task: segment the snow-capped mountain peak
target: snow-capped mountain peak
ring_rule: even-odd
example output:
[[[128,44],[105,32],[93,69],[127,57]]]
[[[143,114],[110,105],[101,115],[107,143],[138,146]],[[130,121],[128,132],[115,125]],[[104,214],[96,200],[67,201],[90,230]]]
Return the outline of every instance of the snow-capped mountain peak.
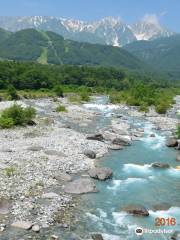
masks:
[[[98,21],[90,22],[86,22],[78,20],[61,18],[47,16],[17,17],[0,17],[0,27],[10,31],[18,31],[23,29],[30,28],[41,29],[47,31],[52,31],[61,35],[65,38],[83,42],[103,44],[111,45],[115,46],[120,47],[127,44],[137,40],[150,40],[161,37],[167,37],[172,35],[173,33],[160,25],[159,21],[155,15],[146,15],[143,19],[131,26],[123,22],[121,18],[106,17]]]

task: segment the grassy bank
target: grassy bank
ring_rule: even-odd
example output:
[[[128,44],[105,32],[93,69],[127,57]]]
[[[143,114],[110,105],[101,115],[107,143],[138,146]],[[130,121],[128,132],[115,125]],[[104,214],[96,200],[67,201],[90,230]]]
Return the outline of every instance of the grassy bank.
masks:
[[[152,85],[147,85],[143,83],[139,83],[128,89],[127,90],[118,92],[119,91],[110,91],[110,99],[111,103],[124,103],[131,106],[139,106],[140,111],[148,112],[149,107],[151,106],[155,106],[156,111],[161,114],[164,114],[171,107],[174,102],[174,100],[173,100],[176,95],[180,94],[180,88],[157,88],[156,86]]]

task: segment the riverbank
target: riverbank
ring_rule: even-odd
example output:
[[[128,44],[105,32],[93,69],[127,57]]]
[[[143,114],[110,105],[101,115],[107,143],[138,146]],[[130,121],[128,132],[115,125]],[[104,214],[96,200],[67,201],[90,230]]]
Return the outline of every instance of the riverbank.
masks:
[[[25,128],[17,128],[9,130],[0,130],[0,160],[1,158],[0,185],[2,202],[0,212],[4,215],[1,220],[2,232],[2,239],[8,239],[9,234],[14,232],[15,228],[10,226],[20,221],[20,229],[28,221],[31,230],[26,233],[26,238],[33,236],[33,230],[39,232],[39,240],[42,230],[61,223],[57,222],[57,213],[62,214],[67,208],[67,212],[75,206],[74,199],[74,195],[64,192],[65,187],[70,181],[75,179],[81,175],[84,179],[84,172],[92,168],[96,165],[96,161],[86,156],[85,150],[95,152],[97,160],[107,154],[109,150],[115,148],[120,142],[131,144],[132,141],[138,140],[143,137],[145,131],[141,128],[132,129],[127,116],[134,116],[140,118],[146,118],[150,121],[154,122],[154,117],[159,124],[164,120],[164,128],[169,131],[166,133],[171,136],[171,130],[175,130],[177,123],[177,119],[170,117],[150,116],[140,113],[135,109],[120,105],[108,105],[98,104],[98,106],[87,105],[78,105],[70,103],[66,98],[60,99],[56,102],[50,99],[32,100],[24,100],[16,102],[25,106],[33,106],[37,112],[36,125]],[[102,135],[104,141],[100,141],[87,139],[88,134],[98,134]],[[67,112],[57,113],[55,110],[58,104],[62,104],[66,107]],[[10,106],[13,102],[0,102],[0,110]],[[106,127],[102,126],[98,121],[101,118],[106,121]],[[62,218],[63,227],[68,228],[68,223]],[[175,104],[176,109],[180,108]],[[110,143],[115,139],[114,144]],[[97,102],[98,98],[93,101]]]

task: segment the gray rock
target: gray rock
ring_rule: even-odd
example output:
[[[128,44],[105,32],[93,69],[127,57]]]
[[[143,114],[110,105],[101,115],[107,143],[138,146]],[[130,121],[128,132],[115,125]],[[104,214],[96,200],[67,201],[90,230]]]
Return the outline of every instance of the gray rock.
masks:
[[[122,211],[126,212],[133,215],[144,216],[149,216],[149,212],[148,211],[144,206],[138,205],[130,205],[128,206],[123,208]]]
[[[81,240],[81,238],[77,235],[73,233],[72,235],[71,233],[71,237],[70,235],[68,239],[71,240]]]
[[[79,194],[83,194],[93,192],[97,192],[95,183],[90,179],[82,178],[83,179],[78,179],[73,181],[73,182],[68,183],[65,187],[64,190],[66,193]]]
[[[177,145],[176,150],[180,150],[180,143],[178,139],[178,147]]]
[[[56,235],[52,235],[51,238],[51,240],[56,240],[60,238]]]
[[[163,169],[170,168],[170,165],[165,163],[153,163],[151,166],[154,168],[162,168]]]
[[[38,124],[33,120],[29,120],[27,124],[30,126],[36,126]]]
[[[90,150],[85,150],[84,153],[84,155],[88,157],[88,158],[95,159],[96,157],[96,153],[94,151]]]
[[[39,232],[40,230],[39,224],[38,226],[37,224],[32,226],[32,230],[35,232]]]
[[[156,137],[156,135],[154,134],[150,134],[151,139],[152,138]]]
[[[104,239],[101,234],[92,234],[91,236],[93,240],[104,240]]]
[[[169,147],[177,147],[178,146],[178,142],[177,139],[173,138],[171,138],[167,140],[166,146]]]
[[[125,137],[117,137],[119,138],[115,138],[112,142],[112,144],[123,146],[127,146],[131,145],[131,143],[129,139]]]
[[[26,221],[16,221],[18,222],[14,222],[11,226],[17,228],[24,229],[22,230],[27,230],[31,229],[32,225],[33,225],[32,222]]]
[[[11,205],[9,201],[5,199],[0,199],[0,214],[5,215],[9,213]]]
[[[102,134],[93,134],[95,135],[91,135],[87,136],[87,140],[92,140],[103,141],[104,139]]]
[[[27,150],[32,151],[39,151],[43,150],[43,147],[39,146],[32,146],[28,148],[27,149]]]
[[[93,168],[91,169],[90,169],[88,173],[89,173],[90,177],[96,179],[104,181],[112,177],[113,173],[111,169],[109,168]]]
[[[14,151],[12,149],[6,148],[4,149],[3,149],[0,151],[7,153],[12,153]]]
[[[56,179],[56,180],[61,182],[61,181],[65,182],[69,182],[72,181],[72,178],[69,174],[61,172],[62,173],[56,173],[56,175],[52,178]]]
[[[107,147],[111,150],[123,150],[124,149],[123,146],[112,144]]]
[[[49,193],[44,193],[42,196],[43,199],[52,199],[57,198],[60,196],[58,194],[51,192]]]
[[[179,152],[176,158],[176,162],[177,160],[179,163],[180,159],[180,154]]]
[[[171,237],[172,240],[180,240],[180,231],[175,231],[173,235]]]

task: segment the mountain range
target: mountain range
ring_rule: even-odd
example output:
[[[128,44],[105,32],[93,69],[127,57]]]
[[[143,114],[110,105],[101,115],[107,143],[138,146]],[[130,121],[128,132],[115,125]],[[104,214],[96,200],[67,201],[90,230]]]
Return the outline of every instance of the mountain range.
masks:
[[[77,20],[61,18],[41,16],[33,16],[31,17],[0,17],[0,27],[6,30],[13,32],[19,31],[24,29],[33,28],[39,30],[49,31],[54,32],[61,35],[66,39],[82,42],[86,42],[95,44],[99,44],[110,45],[120,47],[138,40],[151,40],[163,37],[168,37],[173,35],[174,33],[166,28],[160,25],[159,21],[151,21],[147,17],[132,25],[128,25],[119,18],[107,17],[98,21],[90,22],[86,22]]]
[[[130,53],[124,49],[116,47],[97,44],[83,43],[78,42],[70,40],[66,40],[61,36],[53,32],[46,32],[41,30],[31,29],[27,29],[19,31],[13,33],[2,29],[0,29],[0,56],[1,60],[8,60],[31,61],[38,62],[44,64],[57,64],[82,65],[118,67],[122,67],[135,70],[141,70],[146,67],[144,63],[140,60],[135,57]]]

